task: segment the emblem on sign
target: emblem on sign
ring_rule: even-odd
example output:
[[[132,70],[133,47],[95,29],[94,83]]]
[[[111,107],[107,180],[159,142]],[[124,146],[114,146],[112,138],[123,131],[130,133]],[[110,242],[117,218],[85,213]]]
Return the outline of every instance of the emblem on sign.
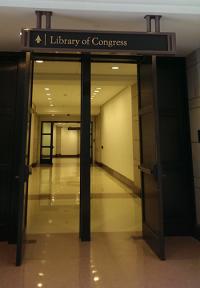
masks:
[[[40,36],[38,35],[35,40],[36,43],[39,44],[43,41],[42,40]]]

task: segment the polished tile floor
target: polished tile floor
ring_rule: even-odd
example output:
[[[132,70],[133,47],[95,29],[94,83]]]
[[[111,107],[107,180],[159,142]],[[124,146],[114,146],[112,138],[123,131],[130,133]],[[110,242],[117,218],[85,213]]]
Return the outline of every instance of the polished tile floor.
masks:
[[[57,160],[52,168],[42,167],[35,168],[30,181],[28,231],[24,263],[21,267],[14,267],[15,246],[0,242],[0,288],[31,288],[35,287],[62,288],[90,288],[94,287],[103,288],[195,288],[200,287],[200,245],[198,241],[189,237],[174,237],[166,239],[167,261],[160,261],[151,251],[140,236],[141,228],[141,213],[140,200],[132,196],[130,190],[99,168],[95,167],[92,170],[92,215],[93,219],[92,226],[92,242],[80,242],[78,238],[78,224],[79,188],[78,161],[73,159]]]
[[[79,229],[79,204],[80,188],[79,165],[79,159],[61,158],[63,159],[54,159],[54,165],[51,167],[47,166],[33,168],[33,174],[30,178],[29,185],[28,220],[27,234],[48,233],[78,233]],[[98,167],[91,167],[91,220],[92,232],[116,232],[141,231],[141,202],[139,198],[133,196],[131,190],[110,175],[102,169]]]

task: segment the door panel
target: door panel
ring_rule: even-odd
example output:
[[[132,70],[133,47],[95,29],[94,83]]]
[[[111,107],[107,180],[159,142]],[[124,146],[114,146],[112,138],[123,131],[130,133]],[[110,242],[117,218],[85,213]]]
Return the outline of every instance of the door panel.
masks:
[[[32,63],[30,59],[30,53],[26,53],[20,60],[19,67],[18,85],[19,102],[17,107],[18,109],[17,111],[16,132],[18,135],[16,138],[16,146],[18,151],[17,155],[15,179],[16,180],[17,206],[17,235],[16,258],[16,264],[17,266],[21,265],[23,259],[25,244],[25,235],[26,223],[27,211],[28,189],[29,163],[29,156],[30,134],[31,112],[31,95],[32,89],[31,85],[32,81]]]
[[[42,122],[41,125],[41,138],[40,157],[40,163],[43,164],[52,164],[53,152],[53,122]]]
[[[156,91],[156,74],[155,60],[148,59],[148,62],[139,65],[139,109],[140,131],[141,166],[142,194],[143,216],[143,237],[157,255],[163,260],[165,256],[164,249],[163,219],[162,204],[162,192],[160,166],[159,136],[158,133],[159,129],[157,104]]]
[[[14,132],[15,134],[15,111],[17,95],[16,96],[17,86],[17,77],[18,61],[18,57],[17,53],[7,53],[1,52],[0,55],[0,120],[0,129],[2,137],[0,143],[0,151],[2,152],[0,155],[0,240],[7,240],[10,242],[14,242],[16,239],[16,225],[13,224],[13,219],[17,218],[15,214],[15,218],[12,215],[14,214],[13,207],[10,202],[14,202],[13,200],[13,195],[12,191],[13,185],[13,176],[15,141]]]
[[[90,197],[90,172],[91,150],[90,146],[91,118],[90,104],[91,84],[91,76],[90,78],[91,71],[90,56],[85,54],[82,58],[81,69],[81,127],[81,131],[80,164],[80,239],[83,241],[90,241],[91,233],[90,212],[91,214]]]

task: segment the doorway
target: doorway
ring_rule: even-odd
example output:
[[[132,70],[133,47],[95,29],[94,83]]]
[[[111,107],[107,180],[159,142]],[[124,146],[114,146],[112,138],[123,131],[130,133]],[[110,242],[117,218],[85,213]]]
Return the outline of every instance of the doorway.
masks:
[[[77,233],[79,230],[80,178],[80,101],[76,101],[78,96],[74,91],[80,94],[80,78],[77,74],[79,62],[75,62],[35,60],[34,65],[32,108],[32,115],[30,157],[30,163],[32,167],[32,174],[29,179],[29,201],[27,233],[50,233],[57,232],[68,233],[72,232]],[[119,230],[127,230],[126,225],[131,227],[132,231],[141,233],[141,201],[139,193],[140,189],[138,164],[139,158],[139,144],[133,145],[133,141],[138,142],[138,136],[139,131],[137,109],[137,65],[121,63],[118,75],[113,67],[120,64],[118,63],[92,63],[91,90],[91,110],[90,133],[90,158],[92,178],[91,198],[92,208],[95,201],[99,205],[106,195],[111,201],[113,192],[115,199],[120,199],[120,195],[125,201],[124,205],[128,204],[129,209],[121,223]],[[119,127],[122,131],[126,128],[124,135],[129,135],[127,140],[129,149],[126,156],[127,162],[123,164],[124,170],[128,170],[128,176],[118,173],[120,177],[116,178],[117,172],[112,173],[102,165],[99,157],[98,150],[101,146],[99,137],[98,124],[101,114],[102,106],[127,89],[128,97],[125,92],[125,104],[129,111],[127,123],[117,123],[125,127]],[[93,209],[91,221],[93,227],[99,226],[98,222],[104,219],[108,226],[98,229],[92,228],[92,232],[118,231],[114,223],[120,223],[120,215],[112,212],[107,215],[106,206],[101,209],[99,220],[95,217],[99,213]],[[63,216],[59,225],[57,216],[53,217],[54,213],[50,212],[51,217],[47,214],[48,209]],[[117,143],[121,138],[117,138],[111,149],[120,149],[121,144]],[[72,177],[69,171],[63,169],[68,168],[76,171],[76,176]],[[103,182],[98,184],[98,179],[102,177],[106,178]],[[120,214],[124,214],[128,210],[124,207]],[[44,221],[38,221],[46,214]],[[62,207],[56,208],[58,202]],[[110,222],[109,218],[113,218],[114,222]],[[61,228],[53,230],[55,226]],[[133,129],[138,129],[134,134]],[[48,223],[46,228],[44,222]],[[126,111],[121,112],[125,115]],[[94,92],[96,88],[98,92]],[[136,169],[134,177],[134,169]]]
[[[32,120],[30,142],[30,161],[29,165],[32,166],[32,174],[29,178],[28,208],[27,223],[27,232],[29,238],[36,234],[63,233],[78,233],[79,229],[79,209],[80,187],[80,105],[81,91],[80,87],[81,75],[81,67],[80,62],[62,61],[53,61],[35,60],[34,65],[32,103]]]
[[[91,129],[93,129],[95,137],[99,135],[97,130],[95,130],[98,125],[98,116],[93,118],[90,108],[91,102],[95,103],[102,88],[100,84],[92,86],[91,68],[93,64],[110,63],[116,64],[121,63],[137,63],[137,78],[139,101],[137,110],[139,122],[139,132],[140,139],[138,139],[141,163],[137,163],[136,166],[139,176],[141,172],[141,182],[139,189],[135,189],[135,195],[141,190],[142,206],[142,230],[144,238],[161,259],[165,259],[165,236],[180,233],[180,235],[191,235],[194,227],[194,211],[192,195],[188,193],[192,183],[191,179],[190,152],[187,147],[188,141],[182,141],[184,135],[188,135],[188,123],[187,117],[182,119],[182,123],[177,115],[183,115],[186,111],[186,106],[185,99],[181,95],[186,93],[184,89],[180,90],[177,89],[185,76],[180,72],[185,70],[183,61],[175,60],[159,57],[151,57],[143,58],[100,56],[83,55],[79,58],[79,65],[81,62],[80,95],[79,120],[81,124],[80,129],[80,194],[79,233],[81,240],[86,241],[90,240],[91,230],[91,221],[90,214],[91,206],[90,179],[91,151],[93,151],[94,161],[97,155],[94,143],[97,139],[92,139],[91,134]],[[114,177],[121,177],[121,182],[128,180],[129,184],[134,181],[125,175],[120,171],[116,171],[116,168],[105,161],[102,166]],[[185,217],[183,209],[178,210],[178,216],[174,218],[174,213],[179,205],[179,201],[175,194],[180,191],[183,187],[184,195],[184,207],[189,209],[190,213],[189,219],[183,218]],[[34,59],[45,59],[37,65],[42,65],[53,57],[54,62],[65,63],[66,57],[51,55],[46,56],[36,55]],[[56,110],[52,110],[49,114],[51,119],[43,119],[44,122],[55,122]],[[183,171],[174,170],[174,167],[180,167],[179,159],[184,159]],[[165,145],[164,140],[175,139],[176,145]],[[166,101],[166,91],[173,95],[170,99],[171,107],[167,106],[170,102]],[[179,158],[176,158],[177,144],[181,146]],[[72,117],[70,121],[75,120],[73,114],[67,113],[67,117]],[[100,80],[98,73],[101,71],[100,66],[96,70],[97,78]],[[70,56],[67,61],[71,63],[74,56]],[[54,103],[50,103],[50,108],[55,109]],[[104,144],[101,143],[100,148],[106,152],[104,149]],[[50,133],[43,133],[42,136],[50,136]],[[116,83],[115,88],[120,84],[119,78]],[[42,146],[42,148],[52,149],[51,145],[47,147]],[[170,72],[173,70],[180,73],[174,74]],[[185,179],[185,185],[182,184],[181,179]],[[57,119],[57,121],[66,121],[66,119]],[[130,156],[128,161],[135,158]],[[95,104],[91,106],[95,111]],[[115,158],[119,158],[117,154],[115,153]],[[102,113],[104,108],[99,108]],[[175,191],[172,195],[168,192]],[[106,81],[110,76],[106,75]],[[118,95],[124,92],[118,91]],[[174,103],[182,104],[174,106]],[[72,81],[77,78],[71,77]],[[73,63],[78,62],[76,58]],[[125,126],[120,132],[127,128]],[[119,77],[123,79],[123,74]],[[101,151],[101,156],[105,153]],[[179,176],[184,174],[184,178]],[[165,155],[169,156],[166,160]],[[187,222],[186,226],[182,225]],[[58,57],[62,58],[62,62]],[[186,125],[182,125],[183,121]],[[184,158],[183,155],[188,155]],[[75,107],[72,108],[77,111]],[[163,134],[164,129],[166,133]],[[164,136],[162,139],[160,135]],[[134,165],[132,162],[132,169]]]

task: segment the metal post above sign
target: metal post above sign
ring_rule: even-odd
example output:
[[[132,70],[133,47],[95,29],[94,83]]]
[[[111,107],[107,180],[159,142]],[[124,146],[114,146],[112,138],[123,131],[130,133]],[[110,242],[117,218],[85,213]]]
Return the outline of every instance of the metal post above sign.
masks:
[[[61,30],[59,29],[49,29],[51,26],[51,12],[36,11],[37,19],[37,28],[29,29],[24,29],[22,32],[22,49],[26,51],[35,51],[39,52],[56,51],[64,52],[62,51],[79,52],[100,52],[135,55],[161,55],[170,54],[172,55],[176,53],[176,38],[175,33],[160,33],[160,15],[149,15],[145,16],[147,23],[147,32],[138,32],[94,31]],[[46,15],[46,29],[42,29],[42,16]],[[155,32],[151,32],[151,21],[155,19]]]

